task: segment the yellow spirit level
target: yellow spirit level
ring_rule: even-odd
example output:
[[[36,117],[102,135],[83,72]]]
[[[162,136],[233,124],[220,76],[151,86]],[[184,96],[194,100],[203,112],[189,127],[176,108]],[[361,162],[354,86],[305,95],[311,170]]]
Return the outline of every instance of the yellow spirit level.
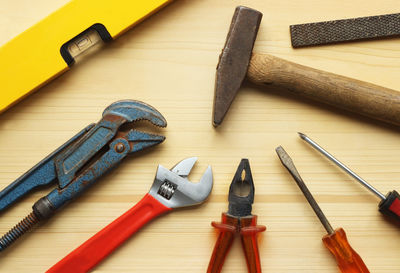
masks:
[[[10,41],[0,48],[0,80],[2,87],[0,94],[0,112],[2,112],[22,98],[68,70],[75,60],[82,52],[101,41],[107,42],[116,38],[127,30],[167,4],[173,0],[72,0],[72,1]]]

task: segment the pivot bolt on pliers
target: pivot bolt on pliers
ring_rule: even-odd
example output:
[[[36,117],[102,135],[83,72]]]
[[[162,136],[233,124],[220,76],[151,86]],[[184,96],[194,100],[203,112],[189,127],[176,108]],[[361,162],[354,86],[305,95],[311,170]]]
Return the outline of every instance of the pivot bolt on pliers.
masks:
[[[238,167],[229,189],[229,208],[227,213],[222,213],[222,218],[221,223],[212,222],[212,226],[218,229],[220,233],[215,246],[213,252],[208,268],[207,273],[217,273],[221,272],[225,258],[232,244],[235,233],[240,233],[243,248],[249,273],[261,273],[261,267],[257,241],[257,233],[267,230],[265,226],[257,226],[257,216],[251,214],[254,197],[254,185],[249,163],[248,159],[242,159]]]
[[[33,190],[42,186],[54,184],[58,186],[46,196],[38,200],[33,206],[33,211],[11,230],[0,239],[0,251],[5,249],[37,223],[49,218],[65,204],[79,195],[97,181],[97,179],[114,167],[129,154],[137,152],[165,141],[165,136],[150,134],[133,129],[136,121],[145,120],[159,127],[166,127],[167,123],[165,119],[155,108],[142,102],[130,100],[114,102],[104,110],[102,119],[96,124],[91,124],[15,181],[0,192],[0,213],[8,207]]]

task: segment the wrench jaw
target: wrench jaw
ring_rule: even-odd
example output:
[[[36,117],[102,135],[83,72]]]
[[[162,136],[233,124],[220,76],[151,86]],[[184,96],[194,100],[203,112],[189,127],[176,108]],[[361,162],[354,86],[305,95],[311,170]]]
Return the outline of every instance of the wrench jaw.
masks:
[[[185,179],[190,173],[198,158],[196,157],[192,157],[183,160],[175,165],[171,170],[173,172],[174,172]]]
[[[128,122],[133,122],[142,120],[146,120],[150,122],[154,125],[163,128],[167,126],[167,122],[160,112],[153,107],[143,102],[132,100],[122,100],[114,103],[109,106],[105,109],[103,113],[103,117],[110,115],[114,115],[122,117]]]
[[[126,139],[130,145],[130,149],[129,153],[134,153],[159,144],[165,140],[165,136],[144,132],[134,129],[136,121],[146,121],[151,123],[152,125],[163,128],[167,126],[167,122],[160,112],[148,104],[139,101],[129,100],[122,100],[112,104],[105,109],[103,113],[103,119],[107,120],[111,120],[114,122],[118,121],[120,127],[117,136]]]
[[[211,167],[209,166],[198,183],[193,183],[186,178],[192,168],[197,159],[198,158],[187,158],[179,163],[170,170],[167,169],[160,165],[158,167],[155,179],[149,193],[151,195],[161,203],[169,208],[176,208],[192,206],[200,204],[204,202],[210,194],[213,186],[213,176]]]
[[[128,141],[131,148],[130,149],[130,153],[134,153],[140,151],[149,147],[155,146],[161,143],[165,140],[165,136],[148,133],[132,129],[127,133],[126,138]]]

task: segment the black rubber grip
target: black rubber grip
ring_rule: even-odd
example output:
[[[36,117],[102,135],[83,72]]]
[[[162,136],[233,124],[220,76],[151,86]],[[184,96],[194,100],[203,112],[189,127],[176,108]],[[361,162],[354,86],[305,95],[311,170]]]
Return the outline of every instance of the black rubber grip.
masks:
[[[396,36],[400,35],[400,13],[383,15],[363,17],[321,22],[292,25],[290,26],[290,30],[292,46],[296,48],[301,47],[336,43],[360,40],[384,38]]]
[[[388,193],[385,200],[381,201],[379,205],[379,211],[384,214],[396,219],[400,221],[400,196],[398,192],[397,191],[393,191]]]

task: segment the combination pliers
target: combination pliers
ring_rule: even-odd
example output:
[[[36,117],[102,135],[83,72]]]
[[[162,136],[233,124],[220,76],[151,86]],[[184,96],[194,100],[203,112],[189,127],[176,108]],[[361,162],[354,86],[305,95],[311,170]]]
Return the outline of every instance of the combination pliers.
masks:
[[[229,207],[227,213],[222,213],[222,218],[221,222],[212,222],[212,226],[220,231],[208,268],[207,273],[220,273],[226,256],[231,246],[236,233],[240,234],[249,273],[261,273],[261,268],[260,259],[257,241],[257,234],[266,230],[266,227],[257,225],[257,216],[251,214],[254,197],[254,184],[248,159],[242,159],[238,167],[229,189]]]

